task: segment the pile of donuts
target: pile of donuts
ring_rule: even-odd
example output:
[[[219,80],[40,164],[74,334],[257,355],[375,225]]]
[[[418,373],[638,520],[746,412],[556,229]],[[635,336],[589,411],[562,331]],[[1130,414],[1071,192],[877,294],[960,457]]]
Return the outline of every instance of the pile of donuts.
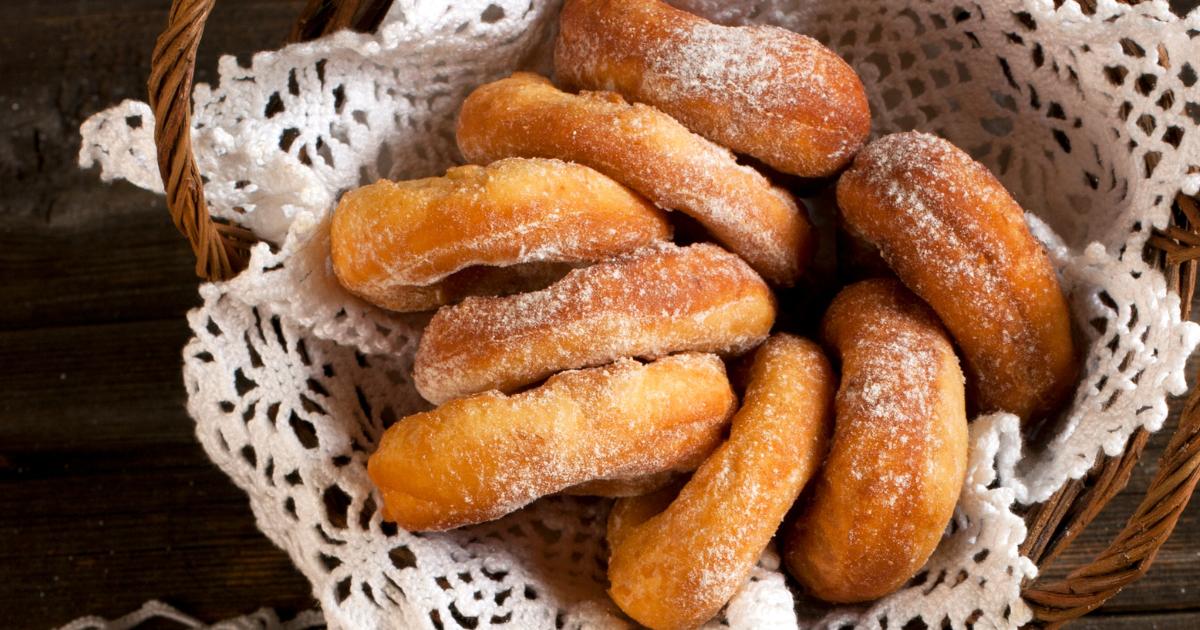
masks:
[[[903,586],[925,564],[951,518],[966,473],[968,413],[1009,410],[1031,424],[1055,412],[1073,387],[1077,371],[1066,302],[1046,253],[1026,227],[1023,211],[991,173],[949,142],[924,133],[898,133],[867,142],[871,118],[862,82],[847,63],[811,38],[773,27],[717,25],[655,0],[567,0],[562,12],[554,57],[556,81],[524,72],[477,88],[465,101],[457,123],[457,145],[470,164],[415,182],[382,181],[344,194],[331,223],[331,262],[341,284],[364,300],[394,311],[436,311],[421,338],[412,369],[417,390],[436,408],[401,419],[386,430],[367,467],[390,520],[411,531],[442,530],[496,519],[554,492],[617,497],[608,521],[610,595],[627,616],[651,628],[694,628],[714,616],[737,591],[776,532],[787,569],[807,592],[832,603],[875,599]],[[886,275],[845,286],[824,310],[812,340],[776,328],[779,288],[794,286],[810,269],[818,238],[803,206],[779,182],[797,178],[835,184],[841,230],[877,256]],[[673,243],[677,223],[700,235],[684,246]]]

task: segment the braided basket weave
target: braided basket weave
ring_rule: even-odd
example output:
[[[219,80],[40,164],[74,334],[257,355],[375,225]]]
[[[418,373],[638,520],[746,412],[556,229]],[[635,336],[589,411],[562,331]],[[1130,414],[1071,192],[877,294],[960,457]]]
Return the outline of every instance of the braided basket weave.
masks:
[[[210,281],[230,278],[245,266],[254,237],[247,229],[214,221],[206,205],[202,180],[191,149],[191,94],[197,47],[215,0],[174,0],[166,31],[160,36],[154,51],[148,89],[156,124],[154,132],[157,159],[174,223],[189,242],[197,258],[197,275]],[[1183,408],[1178,425],[1159,462],[1158,471],[1140,504],[1122,529],[1096,558],[1057,581],[1035,580],[1025,585],[1022,593],[1039,625],[1054,627],[1091,612],[1148,571],[1158,551],[1171,534],[1200,477],[1200,389],[1193,389]],[[1122,456],[1100,458],[1086,477],[1069,482],[1045,502],[1033,507],[1026,516],[1029,532],[1020,550],[1044,572],[1126,485],[1150,435],[1142,428],[1130,439]],[[1196,199],[1181,195],[1176,199],[1171,226],[1151,238],[1147,254],[1165,271],[1169,286],[1181,295],[1182,318],[1188,319],[1200,263],[1200,206]],[[286,41],[304,41],[347,28],[369,33],[379,25],[391,4],[390,0],[310,0]]]

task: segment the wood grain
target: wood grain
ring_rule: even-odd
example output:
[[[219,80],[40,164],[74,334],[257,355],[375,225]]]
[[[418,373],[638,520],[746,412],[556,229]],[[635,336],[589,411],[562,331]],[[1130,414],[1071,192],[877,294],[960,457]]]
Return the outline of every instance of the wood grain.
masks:
[[[194,426],[184,409],[179,355],[187,334],[184,312],[198,303],[191,253],[171,223],[161,198],[124,184],[106,185],[74,166],[79,146],[78,126],[86,116],[125,98],[144,99],[151,49],[166,20],[167,0],[79,0],[72,3],[12,0],[0,3],[0,23],[12,25],[0,43],[0,223],[0,585],[0,627],[45,629],[87,613],[113,617],[133,610],[150,598],[161,598],[210,622],[269,606],[293,612],[314,606],[309,587],[285,554],[257,531],[245,495],[209,462],[194,439]],[[198,81],[213,80],[218,52],[245,54],[279,44],[304,2],[300,0],[219,2],[200,52]]]
[[[102,452],[112,449],[145,449],[151,451],[157,447],[195,443],[192,424],[183,409],[186,398],[180,372],[181,348],[190,336],[185,319],[181,318],[117,324],[32,329],[0,332],[0,379],[11,393],[3,403],[4,422],[0,426],[0,442],[8,453],[51,453]]]
[[[169,317],[195,303],[193,260],[181,236],[174,230],[162,199],[126,184],[99,185],[95,172],[83,172],[75,166],[80,141],[77,129],[85,117],[127,98],[145,99],[150,56],[157,35],[166,23],[168,0],[81,0],[73,3],[8,0],[0,4],[0,24],[20,25],[0,37],[0,131],[0,199],[4,199],[0,229],[0,268],[4,272],[5,299],[0,306],[0,328]],[[303,5],[303,0],[243,0],[218,3],[200,51],[196,81],[214,81],[217,52],[245,55],[280,44]]]
[[[46,628],[85,614],[120,616],[151,598],[161,598],[208,622],[270,606],[289,614],[314,605],[308,586],[285,555],[256,530],[245,495],[209,463],[193,437],[194,425],[184,412],[179,353],[188,335],[184,312],[198,303],[191,253],[170,222],[162,199],[124,184],[105,185],[74,167],[82,118],[124,98],[143,98],[150,52],[166,17],[167,0],[0,1],[0,23],[13,24],[0,41],[0,221],[0,586],[0,627]],[[1200,628],[1200,505],[1193,502],[1147,576],[1076,627],[1103,630],[1128,627]],[[287,33],[304,0],[225,0],[218,2],[201,48],[198,81],[212,80],[217,52],[245,53],[275,46]],[[1098,553],[1130,514],[1150,478],[1167,434],[1155,435],[1129,486],[1051,570],[1060,575]]]
[[[1148,630],[1196,630],[1200,613],[1196,611],[1190,612],[1146,613],[1133,615],[1123,614],[1108,614],[1105,609],[1101,610],[1079,620],[1069,627],[1073,630],[1127,630],[1131,629]]]
[[[6,627],[43,627],[62,624],[84,613],[117,615],[137,609],[149,597],[157,597],[210,620],[246,613],[265,605],[293,610],[314,606],[306,581],[292,567],[288,556],[268,543],[253,524],[245,496],[206,460],[198,445],[164,447],[153,452],[112,450],[93,456],[11,457],[0,470],[0,535],[7,543],[0,548],[0,583],[4,584],[0,613]]]

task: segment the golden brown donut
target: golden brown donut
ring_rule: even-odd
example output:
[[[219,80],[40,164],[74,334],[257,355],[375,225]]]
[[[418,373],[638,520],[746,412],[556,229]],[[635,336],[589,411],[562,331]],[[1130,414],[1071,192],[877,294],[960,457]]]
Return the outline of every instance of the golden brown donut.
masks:
[[[836,297],[822,321],[822,335],[841,359],[841,382],[836,399],[836,424],[828,457],[809,498],[796,519],[784,527],[782,547],[785,563],[794,577],[815,596],[831,602],[858,602],[878,598],[899,588],[921,568],[938,543],[952,515],[965,478],[967,455],[967,431],[963,379],[954,350],[933,311],[894,279],[876,279],[848,286]]]
[[[853,69],[833,52],[810,37],[773,26],[721,26],[656,0],[568,0],[562,11],[554,59],[557,78],[571,89],[610,90],[660,109],[699,134],[728,148],[754,157],[780,171],[806,177],[825,177],[841,169],[864,144],[870,129],[870,112],[863,85]]]
[[[511,77],[479,87],[465,101],[458,120],[457,137],[459,148],[469,161],[484,163],[511,156],[558,158],[588,165],[637,191],[662,208],[678,210],[695,218],[722,244],[745,259],[768,280],[779,285],[792,285],[809,259],[813,245],[810,223],[788,193],[772,185],[754,169],[737,164],[731,152],[688,131],[683,125],[653,107],[625,102],[618,94],[593,92],[574,95],[557,90],[544,76],[518,72]]]
[[[619,500],[610,516],[608,534],[612,554],[609,563],[610,595],[622,610],[638,622],[655,630],[694,628],[715,615],[743,583],[794,501],[820,464],[826,450],[831,429],[835,376],[821,349],[815,343],[789,335],[774,335],[756,352],[743,404],[733,419],[730,437],[698,469],[666,509],[659,512],[664,500],[663,493]]]
[[[509,392],[562,370],[601,365],[626,356],[652,358],[682,351],[715,352],[731,356],[749,350],[765,339],[774,321],[775,303],[769,288],[744,261],[714,245],[703,243],[681,248],[668,244],[574,271],[543,291],[504,297],[473,297],[438,311],[424,331],[414,359],[414,383],[423,397],[436,404],[450,399],[492,389]]]
[[[1021,208],[988,169],[947,141],[928,134],[911,132],[890,135],[869,144],[839,181],[836,194],[848,228],[878,247],[882,256],[905,284],[933,307],[963,352],[973,397],[980,411],[1006,410],[1032,421],[1053,411],[1070,393],[1077,373],[1067,304],[1046,252],[1029,231]]]
[[[504,267],[521,263],[541,262],[574,263],[600,260],[671,238],[671,229],[663,214],[635,193],[588,167],[549,159],[505,159],[485,167],[466,166],[449,169],[444,176],[401,182],[382,181],[345,193],[334,212],[331,228],[331,258],[336,276],[348,290],[380,306],[398,311],[427,310],[472,292],[471,282],[445,282],[446,277],[465,268],[484,265]],[[483,287],[524,279],[514,272],[475,273],[490,279]]]
[[[383,515],[409,531],[441,530],[498,518],[543,496],[592,479],[636,478],[664,471],[687,471],[717,446],[736,402],[719,357],[688,352],[645,364],[626,358],[604,367],[564,372],[550,378],[542,386],[511,396],[490,392],[450,402],[432,411],[407,416],[389,428],[368,463],[368,474],[383,496]]]
[[[610,563],[611,561],[611,551],[621,547],[630,534],[635,533],[642,524],[665,511],[678,496],[684,484],[677,481],[645,494],[637,495],[613,502],[606,524],[606,541],[610,550]]]

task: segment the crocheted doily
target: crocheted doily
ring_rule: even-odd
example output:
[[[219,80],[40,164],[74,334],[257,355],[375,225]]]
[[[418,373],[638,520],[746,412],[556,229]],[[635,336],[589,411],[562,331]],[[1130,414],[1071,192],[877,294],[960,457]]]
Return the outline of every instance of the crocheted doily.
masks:
[[[439,534],[410,534],[382,521],[364,464],[384,428],[424,406],[410,382],[411,355],[424,318],[385,313],[343,292],[328,265],[327,214],[343,190],[380,177],[405,178],[438,174],[459,159],[451,130],[458,105],[473,87],[519,68],[547,70],[557,3],[540,0],[398,0],[377,35],[343,34],[254,56],[248,68],[223,58],[218,87],[196,86],[193,142],[213,213],[247,226],[277,246],[256,245],[248,270],[229,282],[202,285],[203,304],[187,316],[195,335],[184,350],[184,377],[198,437],[213,461],[246,491],[260,527],[307,575],[329,623],[337,628],[618,627],[629,623],[605,597],[605,501],[550,497],[499,521]],[[1179,319],[1179,300],[1141,256],[1151,228],[1166,226],[1174,196],[1200,188],[1199,15],[1177,19],[1162,1],[1131,6],[1102,0],[1090,15],[1072,1],[958,1],[784,0],[733,3],[696,0],[680,4],[726,22],[770,23],[811,34],[838,51],[858,70],[869,92],[875,134],[915,128],[945,135],[988,165],[1031,213],[1030,222],[1051,253],[1070,296],[1086,369],[1074,399],[1047,444],[1024,450],[1014,416],[998,413],[972,422],[969,473],[952,525],[923,573],[903,590],[868,607],[827,607],[791,591],[771,550],[714,624],[741,628],[790,627],[802,622],[877,628],[920,618],[930,625],[1017,625],[1031,618],[1018,589],[1037,569],[1016,551],[1027,530],[1011,506],[1044,500],[1070,478],[1083,476],[1100,452],[1118,454],[1134,429],[1158,430],[1167,416],[1166,395],[1184,392],[1183,364],[1200,338],[1199,328]],[[83,126],[82,166],[99,165],[104,180],[120,178],[160,192],[148,105],[130,101],[91,117]]]

